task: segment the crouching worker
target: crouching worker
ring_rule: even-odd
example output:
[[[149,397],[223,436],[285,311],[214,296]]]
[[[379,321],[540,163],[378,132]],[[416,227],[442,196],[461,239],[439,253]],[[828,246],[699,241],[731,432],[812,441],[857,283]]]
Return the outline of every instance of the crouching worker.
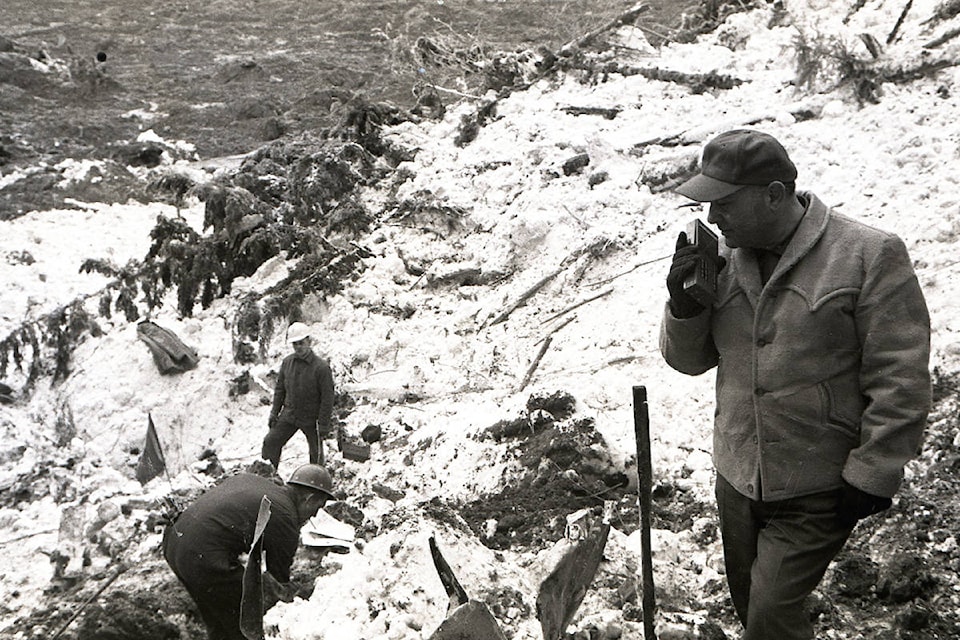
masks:
[[[240,618],[244,564],[240,557],[250,551],[262,497],[266,496],[271,502],[271,515],[263,534],[267,571],[263,576],[264,591],[281,600],[291,596],[290,569],[299,544],[300,529],[329,501],[334,499],[332,478],[324,467],[309,463],[297,469],[285,485],[280,485],[267,478],[246,473],[231,477],[206,492],[182,512],[175,522],[165,529],[162,546],[165,559],[196,604],[211,640],[244,640],[240,627]]]

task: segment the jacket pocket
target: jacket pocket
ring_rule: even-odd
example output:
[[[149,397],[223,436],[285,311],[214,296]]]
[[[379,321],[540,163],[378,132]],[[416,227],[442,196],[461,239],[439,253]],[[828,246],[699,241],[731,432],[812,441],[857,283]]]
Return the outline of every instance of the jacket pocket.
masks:
[[[860,425],[860,417],[865,406],[857,385],[850,389],[843,389],[843,384],[839,381],[820,383],[825,397],[825,424],[855,437],[859,437]]]
[[[851,440],[857,438],[858,426],[848,420],[837,417],[833,405],[832,396],[829,386],[824,383],[818,383],[804,388],[779,399],[780,409],[784,417],[801,428],[805,427],[814,430],[824,429],[838,432]]]

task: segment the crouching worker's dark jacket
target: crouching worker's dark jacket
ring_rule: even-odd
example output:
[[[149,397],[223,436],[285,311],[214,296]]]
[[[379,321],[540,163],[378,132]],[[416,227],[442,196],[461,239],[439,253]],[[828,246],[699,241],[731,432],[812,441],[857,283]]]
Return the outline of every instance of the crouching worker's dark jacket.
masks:
[[[271,502],[271,515],[263,535],[263,547],[266,554],[267,570],[281,583],[289,583],[291,566],[298,547],[300,530],[296,507],[283,487],[268,479],[251,474],[240,474],[225,480],[202,495],[185,510],[167,530],[164,537],[164,555],[174,572],[189,588],[196,589],[221,584],[242,582],[244,566],[239,557],[250,551],[261,500],[265,495]]]

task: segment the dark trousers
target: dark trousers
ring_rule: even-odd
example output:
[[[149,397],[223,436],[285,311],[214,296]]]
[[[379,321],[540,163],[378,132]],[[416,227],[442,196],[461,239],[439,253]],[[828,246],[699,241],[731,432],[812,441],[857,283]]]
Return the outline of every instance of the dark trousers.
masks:
[[[315,423],[309,425],[298,427],[291,421],[280,419],[269,430],[263,441],[261,458],[271,462],[275,469],[279,469],[279,464],[282,448],[298,430],[307,438],[309,462],[315,464],[323,464],[318,431]]]
[[[166,561],[185,588],[193,601],[207,630],[208,640],[246,640],[240,629],[240,615],[242,596],[242,584],[243,570],[238,570],[235,575],[225,576],[212,581],[202,568],[192,563],[187,567],[180,567],[174,558],[171,537],[175,534],[172,526],[168,526],[165,531],[162,545]]]
[[[812,624],[804,607],[804,600],[818,585],[830,563],[841,549],[853,529],[841,523],[837,515],[839,492],[833,491],[773,502],[759,502],[742,495],[719,475],[716,486],[727,579],[735,609],[745,629],[742,640],[809,640],[814,637]]]

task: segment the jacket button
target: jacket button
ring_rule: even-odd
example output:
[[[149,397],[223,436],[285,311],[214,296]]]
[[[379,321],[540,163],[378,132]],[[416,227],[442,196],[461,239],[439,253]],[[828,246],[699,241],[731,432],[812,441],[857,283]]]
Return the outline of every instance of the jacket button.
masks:
[[[752,438],[753,443],[756,444],[758,443],[758,439],[759,440],[757,435],[754,435]]]
[[[748,484],[747,487],[748,492],[751,494],[755,493],[754,492],[754,487],[752,484]]]
[[[767,346],[765,345],[769,344],[765,339],[761,338],[756,341],[756,345],[761,348]]]
[[[762,396],[766,394],[767,392],[768,391],[761,387],[757,387],[755,390],[755,394],[758,396]]]

